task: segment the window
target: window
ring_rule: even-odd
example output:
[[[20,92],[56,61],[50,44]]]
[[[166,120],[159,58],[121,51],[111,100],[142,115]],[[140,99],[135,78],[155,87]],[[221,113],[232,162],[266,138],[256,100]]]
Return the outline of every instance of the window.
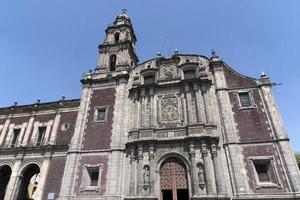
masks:
[[[90,178],[90,186],[96,186],[98,185],[99,173],[99,169],[95,169],[97,170],[89,170],[89,173],[88,171]]]
[[[101,180],[102,165],[98,164],[99,165],[84,165],[83,169],[83,173],[81,183],[81,192],[88,191],[99,191],[100,187]]]
[[[46,130],[47,127],[39,127],[38,130],[38,136],[36,146],[40,146],[44,143],[43,142],[45,136]]]
[[[146,75],[148,76],[144,76],[144,84],[154,84],[155,82],[155,76],[151,75]]]
[[[110,71],[115,71],[116,63],[117,56],[114,54],[110,56],[109,64],[110,68]]]
[[[189,70],[185,70],[184,73],[184,79],[191,79],[196,77],[195,74],[196,76],[195,71],[194,69],[187,69]]]
[[[114,36],[115,42],[119,42],[119,38],[120,34],[118,32],[114,34]]]
[[[14,129],[13,132],[13,137],[11,145],[11,147],[15,147],[16,143],[21,131],[21,129]]]
[[[107,107],[96,107],[95,114],[95,121],[98,122],[106,122],[107,114]]]
[[[243,107],[248,107],[252,106],[250,97],[249,92],[240,92],[239,94],[238,92],[240,102],[240,106]]]
[[[269,159],[254,159],[252,160],[253,164],[253,169],[255,173],[255,179],[258,187],[272,187],[277,186],[279,185],[277,179],[276,172],[272,161],[274,160],[271,158],[267,158]]]

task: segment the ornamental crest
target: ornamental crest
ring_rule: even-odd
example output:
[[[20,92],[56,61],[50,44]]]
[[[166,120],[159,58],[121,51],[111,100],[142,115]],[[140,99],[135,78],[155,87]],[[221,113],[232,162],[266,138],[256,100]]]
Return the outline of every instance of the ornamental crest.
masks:
[[[178,99],[175,97],[170,97],[166,98],[163,98],[161,101],[161,121],[170,122],[179,120],[179,114],[178,103]]]
[[[162,69],[161,73],[162,75],[161,79],[165,80],[169,80],[173,78],[174,70],[173,72],[173,67],[171,66],[164,66]]]

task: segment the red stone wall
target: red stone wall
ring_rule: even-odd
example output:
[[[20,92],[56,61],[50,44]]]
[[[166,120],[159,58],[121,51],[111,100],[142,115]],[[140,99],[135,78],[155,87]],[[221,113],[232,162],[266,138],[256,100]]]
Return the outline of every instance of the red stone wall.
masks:
[[[113,116],[115,100],[115,88],[110,88],[108,89],[104,89],[94,90],[91,97],[91,102],[89,108],[87,120],[85,133],[83,141],[83,146],[81,147],[85,150],[108,149],[110,146],[111,141]],[[108,106],[108,110],[107,119],[106,123],[94,122],[94,115],[96,106]]]
[[[237,125],[238,132],[241,142],[258,141],[269,141],[273,139],[270,126],[267,117],[266,113],[263,108],[262,104],[262,100],[259,94],[258,89],[254,89],[252,94],[253,98],[256,108],[244,109],[239,109],[239,100],[237,94],[236,96],[236,91],[230,91],[229,93],[230,101],[232,105],[232,109],[234,114],[234,118]]]
[[[226,81],[228,88],[235,88],[247,86],[254,86],[256,85],[255,80],[244,76],[240,75],[232,69],[231,69],[228,67],[223,67],[223,69]]]
[[[246,164],[246,169],[247,175],[249,179],[249,185],[252,190],[256,193],[278,193],[287,192],[287,188],[288,188],[286,180],[283,171],[282,167],[282,163],[281,163],[275,148],[275,145],[269,144],[264,144],[266,145],[247,146],[243,146],[243,149],[244,161]],[[280,187],[270,188],[256,188],[255,185],[255,181],[254,174],[249,157],[254,157],[256,156],[274,156],[275,160],[275,167],[278,173],[278,178],[280,179],[281,185]]]
[[[55,193],[55,199],[58,197],[60,190],[62,178],[63,176],[66,159],[66,157],[53,157],[51,160],[48,172],[46,179],[46,182],[44,188],[43,194],[43,198],[41,199],[47,199],[48,192],[49,193]]]
[[[76,120],[78,112],[76,111],[72,112],[62,113],[60,120],[60,122],[58,126],[56,142],[57,145],[66,145],[70,144],[71,139],[74,133]],[[62,131],[61,128],[62,124],[66,122],[68,122],[70,125],[69,129],[65,131]]]
[[[36,115],[35,120],[36,121],[43,122],[47,122],[51,120],[55,121],[54,120],[56,114],[54,113],[52,114],[38,115]]]
[[[100,155],[97,155],[93,156],[82,156],[80,160],[80,164],[78,170],[76,184],[76,194],[81,196],[102,195],[105,193],[106,188],[107,174],[108,156],[106,155],[98,156]],[[83,167],[85,164],[94,165],[101,164],[102,166],[102,173],[100,179],[101,184],[99,192],[80,192],[81,181],[83,172]]]

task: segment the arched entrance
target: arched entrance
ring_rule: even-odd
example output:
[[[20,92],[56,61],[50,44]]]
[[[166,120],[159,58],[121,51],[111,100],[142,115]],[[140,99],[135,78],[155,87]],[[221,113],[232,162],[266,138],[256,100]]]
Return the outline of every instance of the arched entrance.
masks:
[[[2,166],[0,166],[0,200],[3,200],[4,199],[7,185],[10,179],[11,174],[12,172],[10,166],[6,165]]]
[[[21,181],[17,198],[17,200],[34,200],[35,198],[35,192],[37,188],[38,184],[39,174],[40,176],[40,171],[39,166],[35,164],[32,164],[25,168],[25,169],[22,174],[21,179]]]
[[[161,196],[161,200],[187,200],[189,199],[188,190],[188,186],[187,173],[185,165],[179,160],[175,158],[168,158],[161,164],[160,173],[160,184]]]

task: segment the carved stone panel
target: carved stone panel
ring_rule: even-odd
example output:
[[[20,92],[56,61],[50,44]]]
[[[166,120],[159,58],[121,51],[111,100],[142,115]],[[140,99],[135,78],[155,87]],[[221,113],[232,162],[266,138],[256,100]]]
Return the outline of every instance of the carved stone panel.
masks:
[[[176,123],[180,122],[180,121],[179,102],[177,97],[175,96],[168,96],[160,99],[160,122],[163,123]]]

